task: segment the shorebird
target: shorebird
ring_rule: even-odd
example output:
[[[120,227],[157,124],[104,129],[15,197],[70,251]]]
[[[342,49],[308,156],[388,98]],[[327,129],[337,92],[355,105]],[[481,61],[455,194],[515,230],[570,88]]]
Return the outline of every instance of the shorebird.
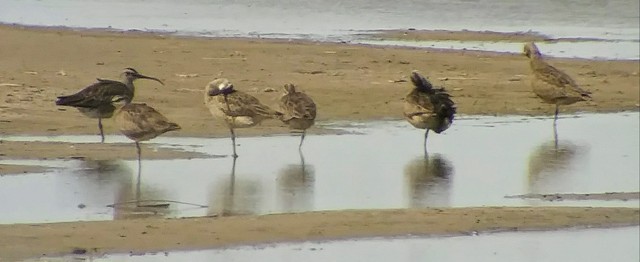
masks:
[[[546,103],[555,104],[554,128],[558,117],[559,105],[569,105],[577,102],[589,100],[591,92],[585,90],[579,87],[571,77],[562,71],[548,64],[543,58],[536,45],[532,42],[524,45],[523,54],[529,58],[529,62],[533,77],[531,83],[532,88],[534,93]]]
[[[141,153],[140,142],[149,140],[170,131],[179,130],[181,127],[177,124],[169,121],[168,119],[153,108],[143,103],[126,103],[116,114],[115,119],[121,133],[135,142],[137,150],[138,168],[138,174],[140,177],[141,167]]]
[[[279,118],[282,114],[261,103],[258,99],[248,94],[241,91],[235,90],[233,85],[227,78],[219,78],[212,81],[205,86],[204,100],[205,104],[209,109],[212,115],[217,118],[224,120],[230,131],[233,147],[233,157],[237,159],[235,137],[234,128],[245,128],[254,126],[266,119]]]
[[[301,140],[298,148],[301,149],[305,136],[306,130],[314,124],[316,116],[316,105],[310,97],[304,93],[296,91],[295,86],[289,83],[284,85],[283,90],[284,93],[279,102],[280,109],[282,114],[281,120],[293,130],[302,130]]]
[[[447,129],[452,123],[456,109],[454,102],[450,99],[450,95],[442,88],[434,88],[431,83],[416,71],[412,71],[410,79],[415,87],[405,98],[404,105],[404,116],[407,121],[415,127],[421,129],[425,129],[424,149],[427,153],[427,138],[430,129],[439,134]]]
[[[151,79],[163,84],[163,82],[156,78],[147,76],[140,74],[133,68],[125,68],[122,74],[123,82],[98,78],[97,82],[86,87],[73,95],[57,97],[56,105],[61,106],[71,106],[77,108],[80,112],[89,117],[98,119],[98,125],[100,132],[101,142],[104,142],[104,135],[102,119],[112,117],[116,108],[113,103],[122,100],[128,103],[132,101],[135,91],[133,81],[137,79]]]

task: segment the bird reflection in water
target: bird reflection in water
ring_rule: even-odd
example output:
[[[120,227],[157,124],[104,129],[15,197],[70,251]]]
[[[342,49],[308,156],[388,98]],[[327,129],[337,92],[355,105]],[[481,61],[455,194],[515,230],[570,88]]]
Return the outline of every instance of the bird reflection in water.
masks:
[[[553,192],[553,188],[563,183],[558,181],[567,170],[570,169],[578,154],[582,151],[586,150],[586,147],[577,145],[568,141],[563,141],[559,140],[556,124],[554,120],[553,141],[544,142],[535,148],[530,155],[528,169],[528,179],[529,193],[548,193],[547,191]]]
[[[312,165],[306,165],[304,156],[301,150],[299,150],[300,164],[290,164],[281,169],[277,182],[279,198],[280,200],[283,212],[295,212],[308,211],[313,208],[314,198],[314,192],[315,172]]]
[[[211,192],[207,214],[210,216],[223,216],[246,215],[254,214],[258,213],[260,207],[261,186],[258,182],[246,179],[239,178],[236,174],[237,158],[233,157],[230,175],[228,181],[224,180],[215,184],[215,188],[211,190]]]
[[[407,181],[408,193],[410,203],[410,207],[440,207],[449,206],[450,198],[451,181],[454,170],[453,166],[450,161],[440,154],[426,154],[428,155],[418,157],[410,161],[405,166],[404,173]]]
[[[564,184],[559,181],[563,176],[571,167],[576,160],[580,152],[584,150],[584,147],[575,144],[568,141],[561,141],[555,139],[552,141],[548,141],[541,144],[534,149],[530,155],[528,167],[528,179],[529,193],[544,193],[555,192],[554,188],[561,189],[560,185]]]
[[[138,168],[137,176],[135,186],[132,182],[132,179],[126,179],[124,183],[120,186],[116,196],[115,203],[111,205],[114,209],[114,219],[131,219],[157,217],[165,217],[170,215],[171,211],[167,200],[162,200],[163,192],[157,189],[146,187],[142,188],[141,173],[141,169]],[[127,169],[130,175],[132,173],[130,169]]]

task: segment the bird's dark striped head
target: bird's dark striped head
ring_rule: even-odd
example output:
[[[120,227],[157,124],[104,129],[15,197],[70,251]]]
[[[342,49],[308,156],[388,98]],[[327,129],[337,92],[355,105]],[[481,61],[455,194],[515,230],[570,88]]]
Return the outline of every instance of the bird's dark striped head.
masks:
[[[288,83],[284,85],[283,90],[283,91],[285,95],[287,94],[294,93],[296,92],[295,87],[295,85],[290,83]]]
[[[137,70],[136,70],[132,68],[128,67],[124,69],[122,74],[124,77],[125,81],[132,81],[138,79],[148,79],[156,81],[163,85],[165,84],[160,80],[154,77],[151,77],[140,74]]]
[[[130,67],[128,67],[124,69],[124,73],[130,72],[128,73],[138,74],[138,71]]]

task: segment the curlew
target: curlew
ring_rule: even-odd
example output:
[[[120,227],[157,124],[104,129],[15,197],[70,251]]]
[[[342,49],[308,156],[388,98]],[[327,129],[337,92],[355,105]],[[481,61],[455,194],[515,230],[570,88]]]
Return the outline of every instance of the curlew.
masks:
[[[179,130],[180,126],[177,124],[169,121],[168,119],[153,108],[143,103],[126,103],[116,114],[115,119],[121,133],[135,142],[137,150],[138,168],[138,176],[140,176],[141,170],[141,153],[140,142],[149,140],[170,131]]]
[[[316,116],[316,105],[310,97],[304,93],[297,91],[293,84],[285,84],[283,88],[284,95],[280,99],[279,104],[282,115],[281,120],[293,130],[300,130],[302,131],[299,149],[301,149],[305,136],[306,130],[314,124]]]
[[[529,62],[533,77],[531,82],[531,86],[534,93],[546,103],[555,104],[554,128],[558,117],[559,105],[569,105],[577,102],[589,100],[591,92],[585,90],[579,87],[571,77],[562,71],[548,64],[543,58],[536,45],[532,42],[524,45],[524,55],[529,58]]]
[[[236,146],[236,137],[234,129],[251,127],[256,125],[267,119],[280,118],[282,114],[261,103],[258,99],[248,94],[241,91],[235,90],[233,85],[227,78],[218,78],[205,85],[204,101],[213,116],[224,121],[230,130],[233,148],[233,157],[237,159]]]
[[[134,96],[135,88],[132,82],[137,79],[151,79],[163,84],[163,82],[156,78],[147,76],[140,74],[133,68],[125,68],[122,74],[123,82],[98,78],[96,83],[86,87],[73,95],[57,97],[56,105],[61,106],[71,106],[77,108],[80,112],[89,117],[98,119],[98,125],[102,142],[104,142],[104,134],[102,120],[103,119],[112,117],[116,108],[113,103],[123,100],[127,103],[131,102]]]
[[[427,151],[427,138],[430,129],[439,134],[449,128],[452,123],[456,109],[455,105],[450,96],[443,88],[434,88],[431,83],[416,71],[412,71],[410,79],[415,87],[405,98],[404,105],[404,117],[413,126],[420,129],[425,129],[424,146],[425,154]]]

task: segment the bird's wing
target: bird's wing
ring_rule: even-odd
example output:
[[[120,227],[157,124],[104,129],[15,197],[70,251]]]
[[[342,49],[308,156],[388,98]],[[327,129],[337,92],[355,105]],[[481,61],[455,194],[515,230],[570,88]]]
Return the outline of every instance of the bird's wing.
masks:
[[[264,105],[256,98],[250,95],[239,91],[237,91],[227,95],[221,95],[218,97],[219,107],[226,115],[234,117],[245,116],[254,116],[258,115],[272,117],[279,115],[279,113],[265,105]]]
[[[119,113],[118,122],[120,122],[120,129],[122,133],[128,136],[141,136],[144,134],[152,132],[155,133],[162,132],[166,132],[171,130],[175,130],[180,128],[176,123],[171,122],[163,115],[151,107],[143,103],[131,103],[124,106]]]
[[[316,117],[317,109],[316,105],[312,99],[307,95],[299,92],[294,92],[281,97],[280,102],[280,108],[283,115],[283,120],[293,119],[292,118],[313,120]]]
[[[434,106],[429,96],[425,93],[420,91],[416,88],[410,93],[405,97],[405,107],[404,112],[405,116],[410,117],[418,115],[429,114],[434,114]]]
[[[99,81],[87,87],[72,95],[58,97],[56,104],[58,105],[62,105],[78,107],[84,107],[91,108],[100,106],[105,104],[109,104],[113,102],[113,98],[117,96],[126,97],[132,97],[133,95],[131,91],[122,83],[117,81],[98,79]]]
[[[575,81],[568,75],[564,72],[550,65],[543,61],[540,61],[541,65],[534,70],[537,78],[547,83],[561,88],[568,89],[572,91],[576,92],[582,95],[586,95],[590,94],[590,92],[579,87]]]

